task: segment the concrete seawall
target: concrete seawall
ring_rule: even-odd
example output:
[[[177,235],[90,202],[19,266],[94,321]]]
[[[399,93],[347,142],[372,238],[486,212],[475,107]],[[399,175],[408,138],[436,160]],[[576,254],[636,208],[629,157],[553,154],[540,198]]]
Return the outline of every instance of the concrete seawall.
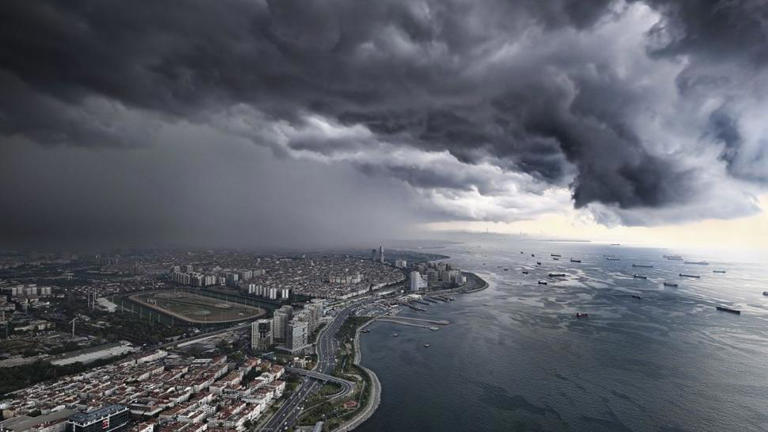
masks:
[[[354,341],[355,351],[354,364],[362,369],[368,376],[372,385],[371,394],[364,408],[354,417],[347,422],[338,427],[335,431],[342,431],[344,432],[351,431],[371,417],[380,404],[382,387],[377,375],[371,370],[360,364],[362,357],[360,346],[360,332],[376,320],[372,319],[362,326],[358,327],[356,331]]]

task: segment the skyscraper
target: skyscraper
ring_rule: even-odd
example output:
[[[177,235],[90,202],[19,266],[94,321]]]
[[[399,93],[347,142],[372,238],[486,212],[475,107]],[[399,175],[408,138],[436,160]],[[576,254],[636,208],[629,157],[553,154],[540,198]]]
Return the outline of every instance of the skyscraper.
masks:
[[[383,246],[380,245],[379,250],[379,261],[380,263],[384,263],[384,251]]]
[[[309,318],[309,333],[313,332],[317,327],[323,315],[324,311],[324,300],[320,299],[314,299],[304,307]]]
[[[300,351],[308,345],[309,327],[309,323],[305,320],[303,316],[297,316],[289,322],[285,346],[292,352]]]
[[[260,319],[252,323],[251,330],[251,346],[254,351],[264,351],[268,350],[272,343],[272,321],[268,319]]]
[[[293,315],[293,311],[292,307],[288,305],[284,305],[279,309],[274,312],[273,320],[272,333],[274,340],[282,342],[286,340],[286,336],[288,323]]]
[[[423,279],[418,271],[412,271],[410,274],[410,291],[417,291],[427,288],[427,282]]]

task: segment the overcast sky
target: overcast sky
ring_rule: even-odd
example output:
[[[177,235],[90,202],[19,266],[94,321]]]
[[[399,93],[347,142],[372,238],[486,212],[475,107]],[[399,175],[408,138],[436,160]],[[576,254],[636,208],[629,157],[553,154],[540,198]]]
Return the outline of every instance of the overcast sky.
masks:
[[[740,235],[749,243],[768,242],[766,183],[768,179],[768,11],[765,0],[545,0],[374,0],[241,0],[197,1],[42,0],[2,2],[0,13],[0,242],[12,246],[208,245],[213,246],[334,246],[410,236],[428,228],[477,229],[590,237],[696,232],[752,226]]]

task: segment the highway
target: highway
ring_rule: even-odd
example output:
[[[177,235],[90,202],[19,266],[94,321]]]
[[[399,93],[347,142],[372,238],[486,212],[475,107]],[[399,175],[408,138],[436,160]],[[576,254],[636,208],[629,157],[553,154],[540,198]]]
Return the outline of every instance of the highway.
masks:
[[[333,400],[345,397],[354,391],[355,383],[347,380],[330,375],[320,373],[320,372],[297,368],[290,368],[290,367],[285,370],[291,373],[295,373],[324,382],[331,382],[339,385],[341,390],[337,393],[328,399]]]
[[[305,376],[297,389],[288,398],[278,410],[260,430],[266,432],[287,430],[296,423],[304,402],[311,393],[321,387],[327,376],[334,371],[336,364],[336,358],[335,354],[338,348],[338,342],[335,337],[338,331],[354,309],[367,301],[367,299],[357,302],[340,311],[328,325],[320,331],[316,343],[317,363],[313,369],[314,374],[303,373],[314,377]]]

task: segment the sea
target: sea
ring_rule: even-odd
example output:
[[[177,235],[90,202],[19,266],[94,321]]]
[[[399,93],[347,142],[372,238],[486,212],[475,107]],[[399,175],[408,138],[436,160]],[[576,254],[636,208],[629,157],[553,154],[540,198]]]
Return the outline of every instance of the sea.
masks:
[[[768,298],[761,293],[768,288],[768,266],[748,254],[737,259],[731,253],[709,253],[574,242],[478,240],[423,250],[451,256],[445,260],[484,278],[490,286],[481,292],[455,296],[455,301],[424,306],[425,312],[405,310],[400,315],[451,321],[438,331],[377,321],[361,339],[363,363],[377,374],[383,387],[380,409],[357,430],[362,431],[768,431]],[[662,257],[676,253],[686,260],[707,261],[709,265],[695,265]],[[716,305],[741,310],[741,315],[718,311]],[[565,273],[566,277],[552,278],[548,273]],[[665,281],[679,284],[676,288],[662,285]],[[587,313],[589,318],[576,318],[576,313]],[[701,278],[680,277],[681,272]]]

